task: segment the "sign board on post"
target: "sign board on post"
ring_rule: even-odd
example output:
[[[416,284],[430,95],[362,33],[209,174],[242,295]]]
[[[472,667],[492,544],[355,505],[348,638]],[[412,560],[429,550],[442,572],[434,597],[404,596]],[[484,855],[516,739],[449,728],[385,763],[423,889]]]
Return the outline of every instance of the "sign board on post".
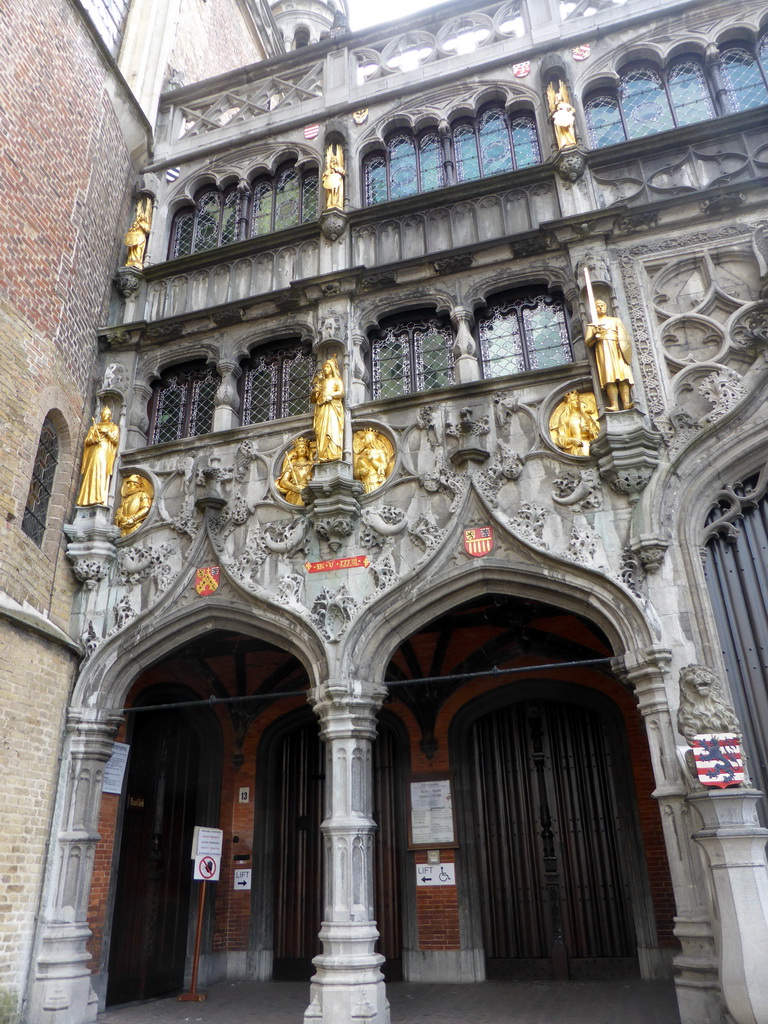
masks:
[[[192,858],[195,859],[206,854],[220,858],[222,853],[223,839],[223,831],[219,829],[199,826],[195,826],[193,838],[192,851]]]
[[[194,879],[202,881],[218,881],[220,876],[221,857],[208,854],[204,854],[195,858]]]

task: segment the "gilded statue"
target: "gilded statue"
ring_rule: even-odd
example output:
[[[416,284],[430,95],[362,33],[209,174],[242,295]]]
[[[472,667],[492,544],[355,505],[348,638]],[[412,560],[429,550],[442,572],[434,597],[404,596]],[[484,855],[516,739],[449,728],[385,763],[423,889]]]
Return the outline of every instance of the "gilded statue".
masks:
[[[623,409],[633,409],[632,388],[634,382],[631,367],[632,348],[628,332],[620,319],[607,315],[607,305],[602,299],[590,303],[592,320],[587,326],[585,341],[588,348],[594,349],[600,386],[606,391],[608,399],[607,409],[611,411],[619,411],[619,397]]]
[[[595,395],[590,392],[583,393],[573,390],[567,393],[564,400],[555,409],[550,419],[549,427],[552,440],[557,447],[571,455],[586,457],[590,455],[590,444],[599,434],[599,427]]]
[[[550,82],[547,87],[547,98],[556,141],[558,149],[576,145],[575,128],[575,108],[571,105],[569,93],[565,83],[559,80],[556,88],[554,83]]]
[[[353,439],[353,467],[354,477],[362,482],[365,494],[370,493],[382,485],[390,475],[394,466],[395,456],[394,448],[390,440],[381,432],[372,428],[366,428],[355,432]]]
[[[343,452],[344,410],[343,403],[344,389],[336,355],[325,361],[313,380],[310,395],[310,401],[315,407],[313,421],[315,436],[317,462],[324,462],[340,460]]]
[[[138,474],[132,474],[125,478],[121,490],[122,501],[115,514],[115,522],[124,537],[137,530],[143,523],[148,515],[152,505],[153,497],[153,488],[151,482],[146,478]]]
[[[137,203],[135,216],[132,224],[123,241],[128,250],[125,266],[141,270],[144,263],[144,257],[148,236],[151,228],[152,206],[152,200],[148,197]]]
[[[109,406],[103,406],[99,423],[92,419],[92,424],[86,435],[81,465],[82,481],[76,504],[80,506],[107,505],[109,486],[119,441],[119,428],[112,420],[112,414]]]
[[[290,504],[299,506],[304,504],[301,493],[308,484],[311,478],[314,464],[314,445],[306,437],[299,437],[294,443],[293,447],[285,454],[279,478],[275,482],[278,489]]]
[[[327,147],[325,157],[325,166],[322,181],[325,192],[325,209],[336,209],[343,210],[344,202],[344,181],[346,173],[344,163],[343,147],[339,144],[332,144]]]

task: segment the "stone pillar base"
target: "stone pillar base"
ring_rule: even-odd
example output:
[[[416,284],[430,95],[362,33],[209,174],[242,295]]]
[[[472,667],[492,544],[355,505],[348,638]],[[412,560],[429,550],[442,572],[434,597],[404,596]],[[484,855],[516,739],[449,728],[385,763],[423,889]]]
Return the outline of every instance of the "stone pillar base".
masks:
[[[385,958],[378,954],[359,957],[360,964],[354,967],[349,956],[336,956],[320,955],[312,960],[318,970],[312,980],[310,990],[311,1002],[304,1015],[304,1024],[390,1024],[390,1011],[380,967]]]

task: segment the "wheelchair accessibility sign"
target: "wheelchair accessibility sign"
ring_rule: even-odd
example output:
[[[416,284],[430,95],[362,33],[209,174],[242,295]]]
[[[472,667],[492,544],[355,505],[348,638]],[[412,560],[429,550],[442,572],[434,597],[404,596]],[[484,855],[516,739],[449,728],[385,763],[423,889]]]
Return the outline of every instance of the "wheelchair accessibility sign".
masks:
[[[416,864],[417,880],[417,888],[433,888],[439,886],[455,886],[455,863],[440,863],[436,864]]]

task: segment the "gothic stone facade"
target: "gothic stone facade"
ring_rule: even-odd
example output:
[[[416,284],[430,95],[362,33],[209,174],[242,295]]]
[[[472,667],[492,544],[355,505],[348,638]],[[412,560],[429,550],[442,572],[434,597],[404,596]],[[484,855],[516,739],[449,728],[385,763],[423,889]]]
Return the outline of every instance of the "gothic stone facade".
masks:
[[[536,3],[455,4],[391,29],[349,34],[340,21],[320,43],[162,94],[152,156],[135,189],[155,207],[144,267],[119,271],[108,325],[101,331],[97,392],[122,429],[110,505],[76,509],[66,535],[79,589],[69,633],[84,653],[72,694],[29,1001],[31,1020],[79,1023],[92,1018],[95,994],[114,1002],[147,972],[141,945],[170,883],[171,847],[188,863],[188,832],[170,818],[223,828],[222,879],[208,905],[203,978],[268,978],[314,957],[305,1022],[389,1021],[384,960],[413,980],[480,980],[496,971],[540,970],[542,977],[581,977],[589,964],[675,979],[683,1024],[768,1021],[768,881],[757,791],[747,784],[715,791],[697,782],[684,755],[692,734],[737,730],[702,562],[706,520],[724,488],[759,472],[765,458],[766,228],[762,187],[768,147],[766,9],[762,2]],[[346,404],[342,459],[317,464],[297,506],[276,486],[296,439],[313,435],[308,379],[333,355],[341,369]],[[585,267],[596,294],[626,326],[633,345],[634,407],[608,411],[585,338],[591,317]],[[557,446],[549,425],[570,391],[597,393],[599,434],[582,456]],[[176,878],[176,929],[150,954],[170,970],[142,994],[180,985],[188,959],[190,885]],[[366,494],[352,471],[356,432],[376,429],[396,453],[385,483]],[[142,527],[124,538],[112,523],[123,479],[137,473],[150,482],[155,500]],[[576,114],[572,140],[558,149],[547,94],[565,82]],[[123,794],[100,794],[115,732],[133,750]],[[344,204],[323,208],[322,173],[330,145],[344,152]],[[451,792],[455,816],[425,837],[418,831],[431,794]],[[417,888],[433,859],[454,885]],[[217,567],[218,589],[201,596],[196,572]],[[466,529],[493,533],[485,553],[464,542]],[[252,870],[250,891],[233,889],[236,870]],[[600,874],[603,897],[589,889],[586,866]]]

